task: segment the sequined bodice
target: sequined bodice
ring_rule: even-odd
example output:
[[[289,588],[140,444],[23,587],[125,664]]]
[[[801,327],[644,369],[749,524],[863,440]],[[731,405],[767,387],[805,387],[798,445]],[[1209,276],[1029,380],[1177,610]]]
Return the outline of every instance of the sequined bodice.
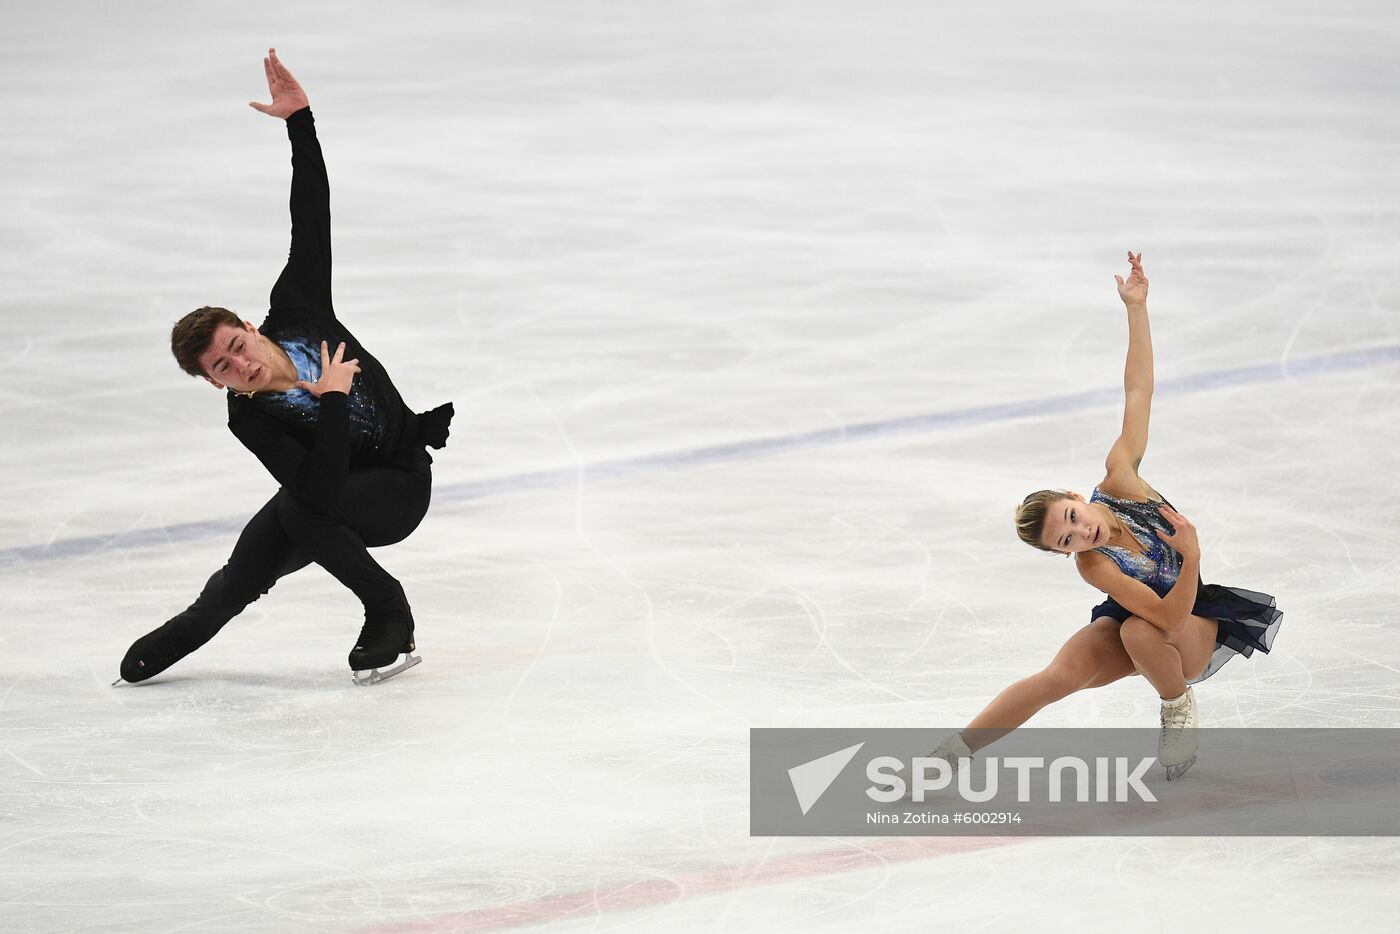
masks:
[[[1120,499],[1104,493],[1096,487],[1090,499],[1090,503],[1102,503],[1114,513],[1133,534],[1146,550],[1143,554],[1115,545],[1104,545],[1095,550],[1108,556],[1127,575],[1147,585],[1161,596],[1165,596],[1175,583],[1181,567],[1181,555],[1157,536],[1156,530],[1171,536],[1173,527],[1158,512],[1159,505],[1171,505],[1164,500],[1145,502]]]

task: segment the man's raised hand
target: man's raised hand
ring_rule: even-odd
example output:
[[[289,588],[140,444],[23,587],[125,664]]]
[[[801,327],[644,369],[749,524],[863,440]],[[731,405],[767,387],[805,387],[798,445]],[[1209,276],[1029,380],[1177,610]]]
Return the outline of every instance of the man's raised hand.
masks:
[[[268,54],[263,61],[272,103],[266,104],[250,101],[249,106],[265,114],[284,119],[299,110],[310,106],[306,94],[294,77],[280,62],[274,49],[270,48]]]
[[[321,341],[321,358],[322,366],[320,378],[315,384],[302,380],[297,381],[296,387],[305,390],[319,399],[325,392],[340,392],[348,395],[355,374],[361,372],[357,359],[342,361],[346,343],[339,344],[333,357],[329,354],[327,342]]]

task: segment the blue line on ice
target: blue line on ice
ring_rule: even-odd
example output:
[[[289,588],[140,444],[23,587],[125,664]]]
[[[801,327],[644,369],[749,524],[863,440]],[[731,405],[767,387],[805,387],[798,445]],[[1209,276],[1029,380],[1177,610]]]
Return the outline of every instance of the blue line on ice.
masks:
[[[935,432],[961,426],[975,426],[1040,415],[1061,414],[1119,402],[1122,390],[1116,387],[884,420],[593,463],[568,468],[520,473],[482,480],[434,486],[434,501],[472,499],[524,490],[567,486],[577,483],[581,473],[591,479],[605,479],[646,472],[749,459],[798,450],[893,436]],[[100,535],[60,538],[44,544],[0,549],[0,569],[34,563],[226,535],[232,537],[244,526],[249,516],[236,516]],[[1157,381],[1155,395],[1196,393],[1226,387],[1295,379],[1306,376],[1378,366],[1400,361],[1400,345],[1388,345],[1275,363],[1228,369]]]

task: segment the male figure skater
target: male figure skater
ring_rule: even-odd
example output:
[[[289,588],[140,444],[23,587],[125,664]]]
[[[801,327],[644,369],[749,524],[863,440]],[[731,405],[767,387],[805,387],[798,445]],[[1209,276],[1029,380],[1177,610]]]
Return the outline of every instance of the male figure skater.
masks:
[[[282,485],[243,530],[226,565],[211,577],[197,600],[181,614],[134,642],[121,663],[121,680],[133,683],[153,677],[199,647],[282,577],[314,561],[357,595],[364,605],[365,623],[348,660],[356,685],[375,683],[416,665],[413,617],[401,584],[372,558],[366,548],[400,542],[417,527],[429,507],[432,459],[423,446],[444,447],[453,411],[451,403],[417,416],[407,408],[385,369],[336,318],[331,299],[331,252],[328,178],[306,93],[270,49],[264,63],[272,104],[250,103],[258,111],[285,120],[292,149],[290,258],[272,290],[268,315],[260,329],[224,308],[204,307],[185,315],[172,329],[172,351],[182,369],[228,392],[228,427]]]

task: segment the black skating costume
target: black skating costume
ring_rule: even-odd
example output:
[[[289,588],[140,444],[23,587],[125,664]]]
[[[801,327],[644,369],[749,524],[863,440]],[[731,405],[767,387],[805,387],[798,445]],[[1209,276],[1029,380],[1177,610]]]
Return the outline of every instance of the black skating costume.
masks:
[[[154,676],[208,641],[231,619],[285,576],[314,561],[355,593],[365,607],[365,624],[349,663],[353,669],[382,668],[413,646],[413,617],[401,585],[369,555],[367,548],[399,542],[417,527],[429,507],[432,461],[424,446],[444,447],[452,414],[451,403],[417,416],[407,408],[385,369],[336,317],[331,300],[331,247],[328,179],[310,108],[303,108],[286,119],[293,166],[290,202],[292,229],[290,257],[270,296],[270,310],[260,332],[283,348],[296,366],[299,379],[315,384],[321,372],[320,343],[346,344],[344,359],[358,359],[360,368],[349,393],[324,392],[319,399],[302,389],[228,396],[229,429],[264,465],[282,486],[244,528],[226,565],[211,577],[197,600],[185,611],[132,645],[121,665],[122,679],[133,683]]]

